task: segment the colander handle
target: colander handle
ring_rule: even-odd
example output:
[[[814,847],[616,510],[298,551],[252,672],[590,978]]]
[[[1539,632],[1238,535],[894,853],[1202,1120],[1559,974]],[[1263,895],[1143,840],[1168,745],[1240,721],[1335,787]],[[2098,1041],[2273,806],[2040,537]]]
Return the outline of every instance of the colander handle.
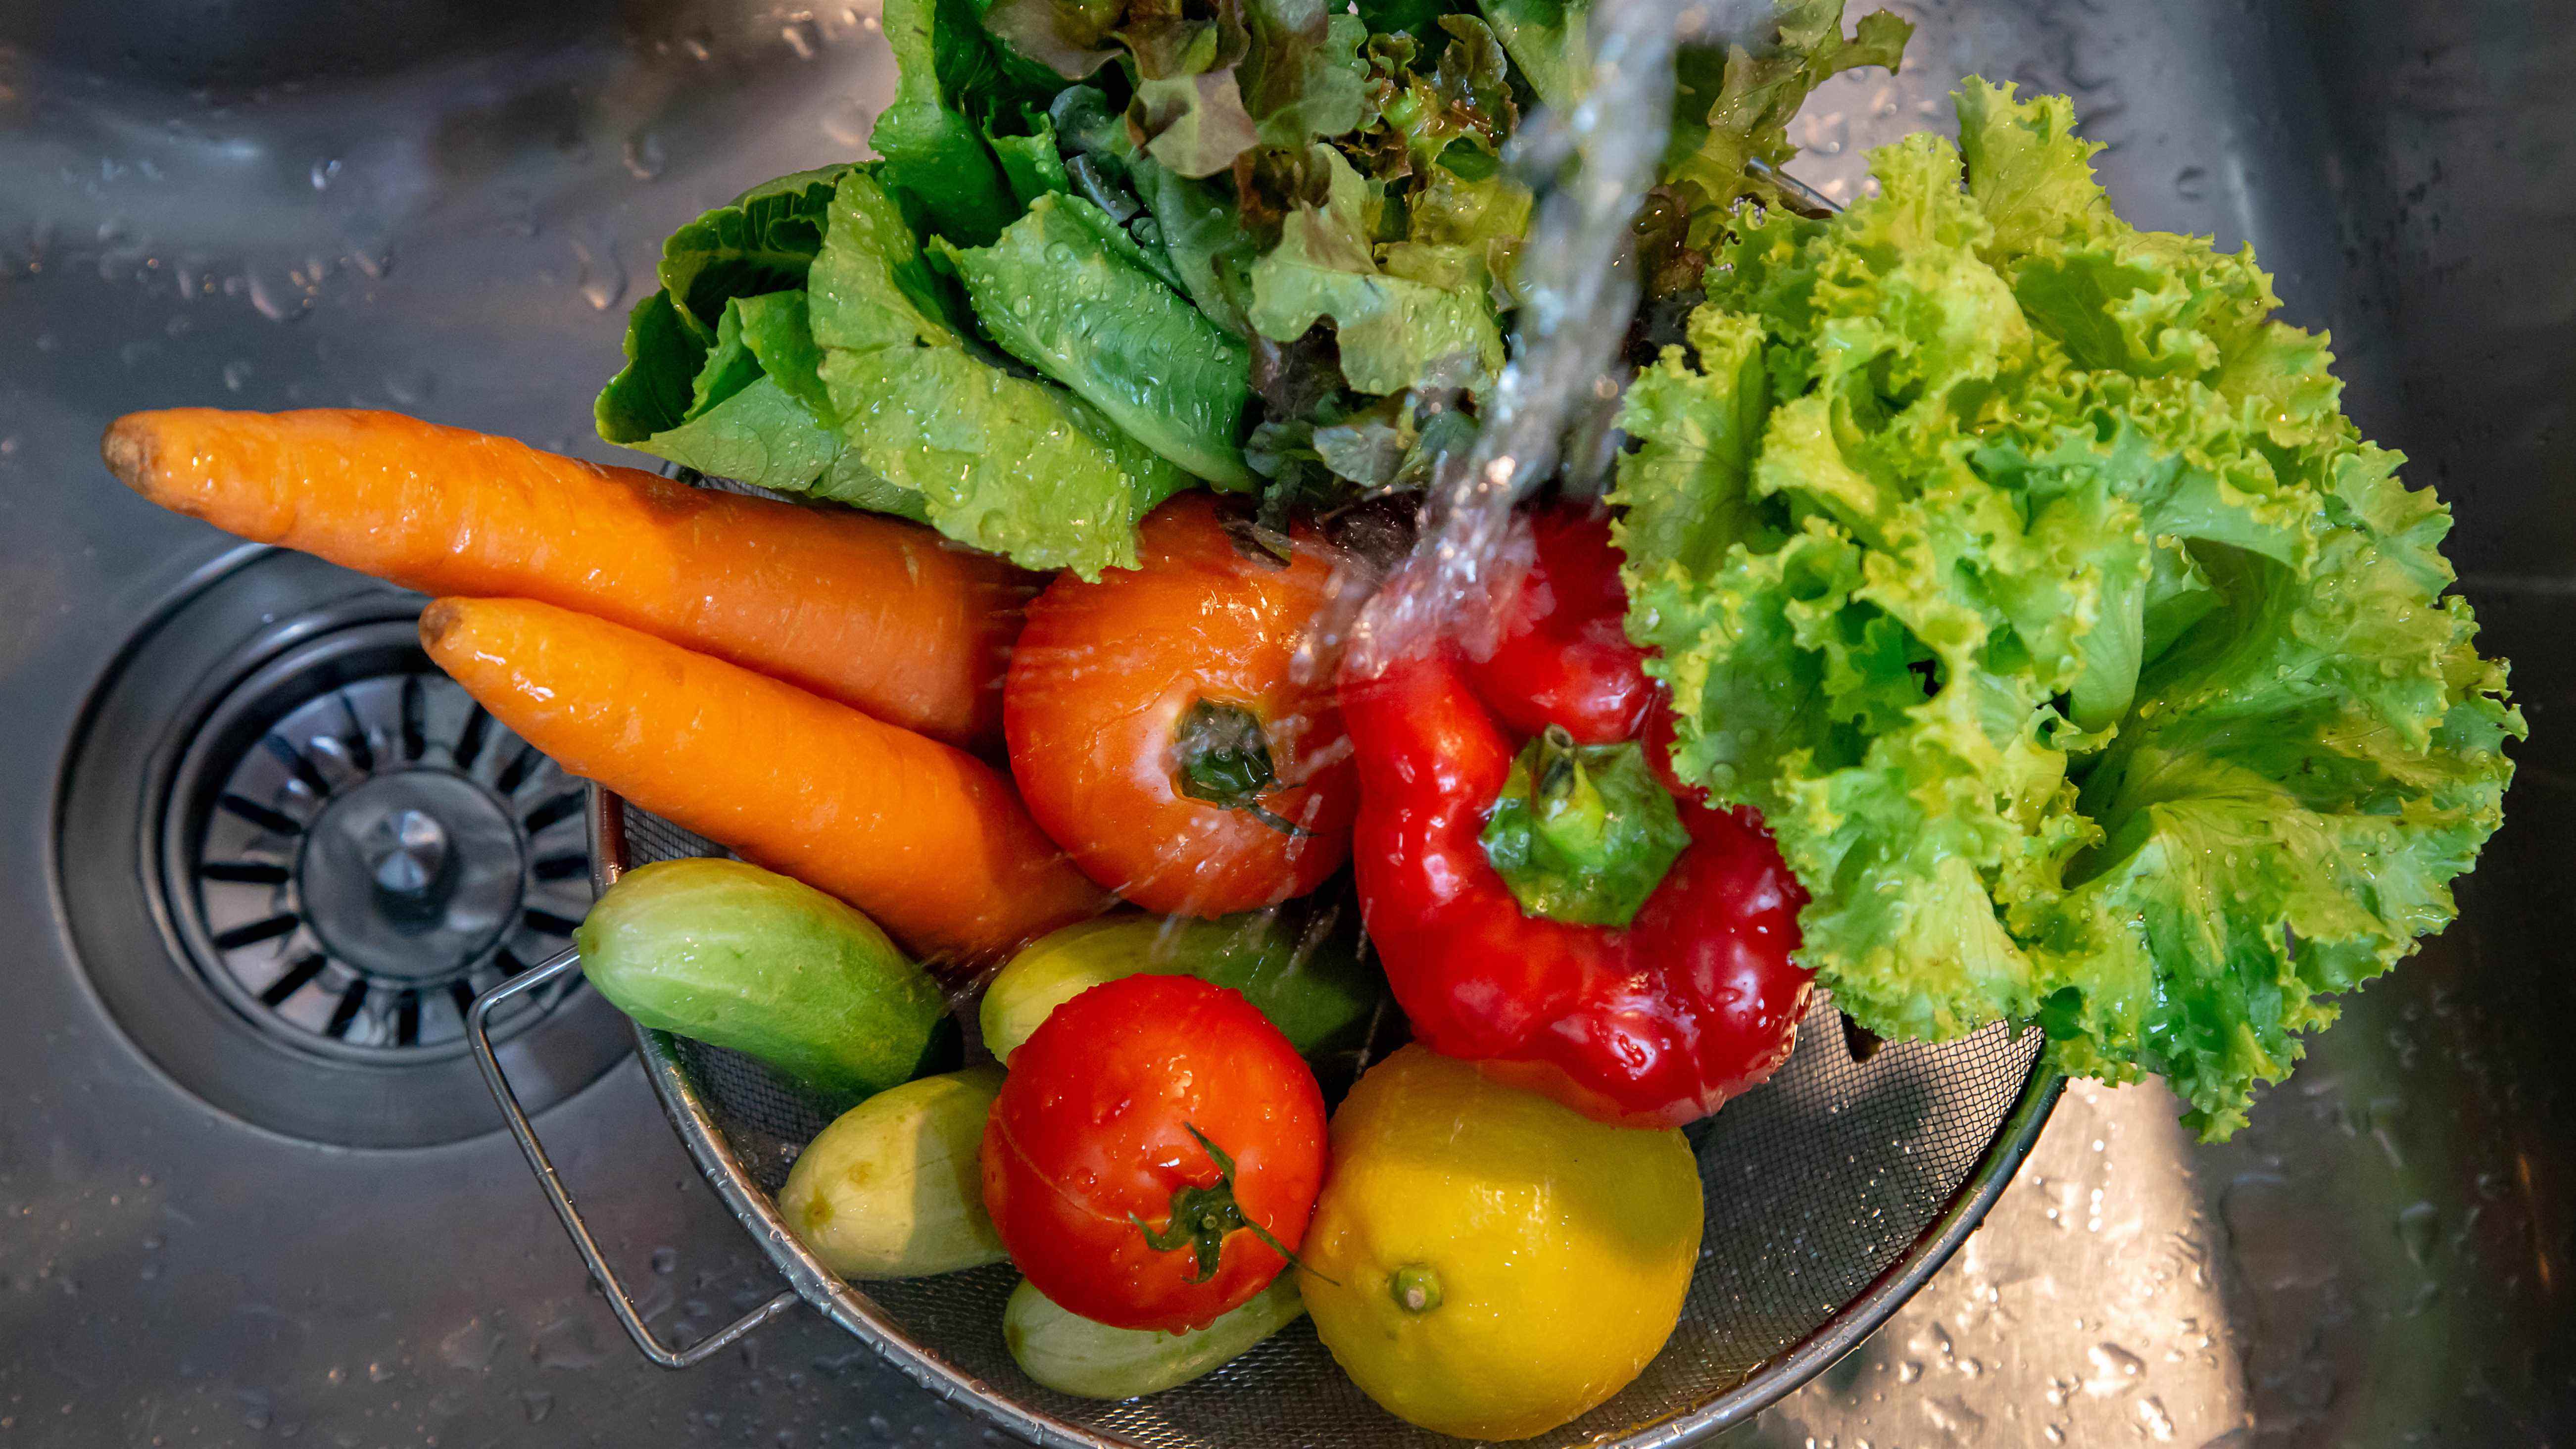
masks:
[[[479,995],[467,1015],[467,1032],[471,1049],[506,1123],[558,1217],[629,1337],[647,1358],[666,1369],[684,1369],[697,1365],[799,1302],[796,1292],[786,1290],[737,1320],[685,1349],[667,1347],[645,1322],[631,1294],[622,1285],[584,1221],[499,1064],[489,1033],[490,1014],[515,995],[536,989],[579,970],[578,951],[567,950]]]

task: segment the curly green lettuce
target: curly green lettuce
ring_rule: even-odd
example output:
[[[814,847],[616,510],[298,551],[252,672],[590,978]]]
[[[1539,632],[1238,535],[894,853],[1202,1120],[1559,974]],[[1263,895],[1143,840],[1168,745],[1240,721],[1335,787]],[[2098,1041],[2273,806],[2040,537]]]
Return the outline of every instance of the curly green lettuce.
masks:
[[[2241,1126],[2255,1085],[2283,1078],[2343,992],[2387,969],[2455,915],[2450,887],[2497,826],[2521,719],[2438,550],[2448,511],[2343,417],[2325,340],[2276,321],[2272,284],[2248,253],[2127,226],[2108,208],[2064,97],[2031,101],[1972,79],[1959,93],[1960,145],[1918,135],[1872,156],[1882,193],[1827,221],[1739,212],[1689,334],[1630,390],[1622,424],[1635,443],[1617,482],[1634,639],[1659,651],[1678,715],[1675,768],[1725,800],[1759,807],[1809,892],[1803,957],[1853,1016],[1883,1035],[1942,1040],[1999,1020],[2038,1022],[2060,1067],[2117,1081],[2160,1073],[2211,1139]]]
[[[1675,123],[1667,145],[1663,176],[1691,212],[1690,241],[1704,247],[1725,225],[1737,198],[1748,193],[1774,203],[1782,198],[1761,167],[1778,167],[1796,154],[1786,130],[1810,93],[1836,74],[1870,65],[1897,72],[1913,24],[1888,11],[1874,11],[1860,18],[1849,37],[1842,30],[1843,0],[1777,0],[1771,27],[1751,45],[1685,46],[1676,57]]]

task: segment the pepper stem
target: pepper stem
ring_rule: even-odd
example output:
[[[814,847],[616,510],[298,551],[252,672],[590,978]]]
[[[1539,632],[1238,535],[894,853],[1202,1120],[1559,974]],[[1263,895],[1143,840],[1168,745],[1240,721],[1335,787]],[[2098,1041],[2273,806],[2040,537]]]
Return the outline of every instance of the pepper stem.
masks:
[[[1578,924],[1625,928],[1690,839],[1673,800],[1647,767],[1641,745],[1634,741],[1602,746],[1580,746],[1564,728],[1552,725],[1527,745],[1515,760],[1480,834],[1487,856],[1526,914]]]

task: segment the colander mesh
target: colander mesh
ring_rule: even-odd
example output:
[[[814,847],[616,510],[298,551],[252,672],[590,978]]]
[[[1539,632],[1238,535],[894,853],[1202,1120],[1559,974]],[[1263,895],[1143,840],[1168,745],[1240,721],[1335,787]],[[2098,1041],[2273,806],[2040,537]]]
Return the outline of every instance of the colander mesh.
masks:
[[[1986,1154],[2020,1094],[2040,1046],[2037,1032],[2014,1039],[1999,1026],[1947,1045],[1891,1044],[1861,1063],[1852,1058],[1831,1005],[1820,1003],[1803,1024],[1797,1052],[1772,1081],[1691,1130],[1708,1205],[1702,1255],[1676,1333],[1636,1383],[1590,1414],[1529,1444],[1550,1448],[1604,1442],[1695,1409],[1736,1386],[1855,1299],[1920,1237]],[[918,1344],[1019,1403],[1144,1449],[1272,1449],[1276,1446],[1454,1446],[1458,1441],[1415,1429],[1385,1414],[1348,1382],[1303,1320],[1207,1378],[1139,1402],[1103,1403],[1056,1394],[1029,1381],[1013,1364],[1000,1335],[1001,1311],[1017,1275],[1004,1264],[957,1275],[868,1285],[864,1295]],[[828,1121],[824,1109],[760,1064],[731,1051],[680,1041],[673,1050],[731,1147],[764,1192],[775,1193],[801,1147]],[[624,813],[628,865],[722,851],[700,837],[630,806]]]

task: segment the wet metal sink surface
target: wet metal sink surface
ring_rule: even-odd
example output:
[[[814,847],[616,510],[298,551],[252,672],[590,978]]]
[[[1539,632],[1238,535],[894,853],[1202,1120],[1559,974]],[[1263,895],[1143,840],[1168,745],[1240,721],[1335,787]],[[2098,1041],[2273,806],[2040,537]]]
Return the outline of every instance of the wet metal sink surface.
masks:
[[[149,509],[106,478],[94,444],[109,417],[144,405],[386,405],[602,458],[587,412],[664,232],[754,180],[851,155],[890,86],[872,7],[803,9],[724,3],[39,5],[0,3],[0,718],[0,962],[0,1444],[966,1444],[984,1433],[801,1311],[688,1374],[650,1369],[624,1343],[484,1102],[449,1096],[436,982],[371,968],[364,925],[321,905],[342,963],[281,990],[267,959],[242,960],[230,996],[152,955],[158,936],[102,945],[79,922],[143,868],[138,820],[62,785],[72,755],[147,763],[150,731],[90,701],[156,619],[184,621],[164,669],[208,675],[241,637],[364,589],[336,570],[244,560],[211,531]],[[2234,1144],[2194,1146],[2156,1089],[2074,1087],[2002,1205],[1941,1276],[1860,1351],[1728,1441],[1750,1446],[2546,1444],[2576,1436],[2576,1059],[2559,1044],[2576,1005],[2559,913],[2576,850],[2576,734],[2576,290],[2576,3],[2536,0],[2282,4],[1897,0],[1919,27],[1906,75],[1839,80],[1801,119],[1802,175],[1848,197],[1867,146],[1946,118],[1941,93],[1968,71],[2074,94],[2123,211],[2144,223],[2256,242],[2296,322],[2333,328],[2354,414],[2457,506],[2453,555],[2534,727],[2503,832],[2463,894],[2462,923],[2393,978],[2367,989]],[[776,1291],[757,1255],[686,1163],[632,1061],[582,1056],[577,998],[525,1033],[567,1032],[540,1125],[594,1226],[664,1337],[686,1342]],[[485,769],[482,785],[416,781],[349,837],[381,884],[427,890],[448,829],[523,830],[532,870],[554,846]],[[303,1117],[187,1076],[184,1021],[257,1034],[242,1004],[272,990],[286,1003],[265,1047],[316,1075]],[[341,1091],[418,1104],[422,1147],[325,1146]],[[223,569],[281,568],[275,599],[233,621],[166,612]],[[398,670],[350,692],[385,741],[405,739]],[[469,980],[504,926],[463,913],[445,972]],[[225,961],[262,949],[273,915],[214,920]],[[214,862],[260,886],[273,858],[243,827]],[[428,734],[370,769],[453,763]],[[156,1014],[133,983],[167,965],[172,1010]],[[476,883],[495,900],[550,886],[513,877]]]

